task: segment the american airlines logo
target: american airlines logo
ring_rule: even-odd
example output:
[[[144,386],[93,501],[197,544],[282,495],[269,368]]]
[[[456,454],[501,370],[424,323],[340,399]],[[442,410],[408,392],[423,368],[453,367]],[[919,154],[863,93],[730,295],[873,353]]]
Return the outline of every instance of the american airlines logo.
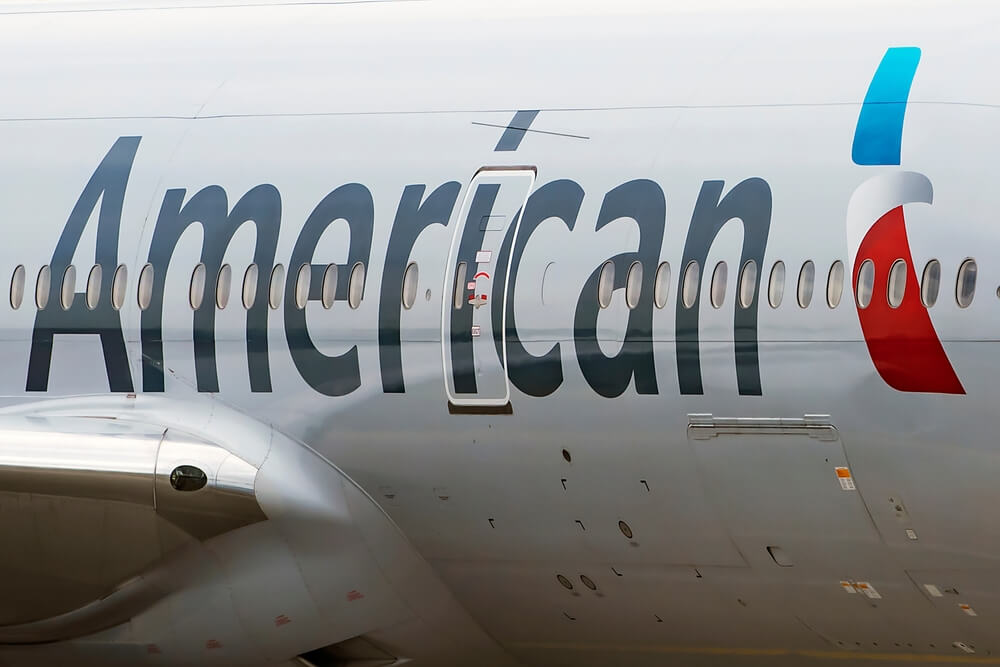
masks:
[[[866,343],[875,368],[886,383],[899,391],[965,394],[964,389],[945,352],[926,308],[921,301],[921,286],[918,282],[907,235],[903,205],[908,204],[932,204],[933,188],[929,178],[916,172],[896,171],[872,177],[857,188],[849,202],[846,229],[854,285],[867,278],[865,272],[886,277],[900,259],[906,272],[905,289],[898,303],[892,303],[887,291],[873,290],[870,303],[857,303],[857,310]],[[873,76],[858,119],[852,151],[854,163],[865,166],[897,166],[901,164],[902,132],[910,89],[921,55],[920,49],[915,47],[889,48]]]
[[[616,398],[632,385],[637,394],[659,393],[653,354],[654,270],[660,261],[666,224],[666,197],[660,185],[650,179],[634,179],[604,192],[594,230],[625,217],[635,222],[637,250],[615,254],[597,266],[574,297],[573,354],[587,383],[599,395]],[[181,236],[193,225],[204,231],[200,257],[209,284],[214,284],[236,231],[248,223],[256,230],[252,261],[258,268],[256,294],[267,294],[282,224],[282,196],[273,184],[259,184],[235,199],[221,187],[213,184],[192,193],[182,188],[166,190],[157,214],[147,257],[154,276],[148,305],[140,313],[141,391],[161,393],[165,389],[163,323],[165,278]],[[545,396],[557,390],[564,381],[562,344],[554,341],[543,355],[532,352],[521,342],[512,307],[520,261],[535,229],[552,219],[574,230],[585,194],[578,182],[561,178],[531,189],[493,258],[497,269],[488,292],[476,293],[472,305],[490,313],[497,355],[503,357],[505,380],[528,396]],[[383,393],[404,393],[400,332],[403,273],[419,234],[432,225],[459,225],[455,237],[476,251],[483,232],[452,215],[461,208],[462,183],[451,181],[439,185],[413,184],[403,188],[389,231],[376,298],[379,365]],[[857,311],[874,367],[887,384],[901,391],[965,393],[918,298],[920,288],[911,270],[902,304],[888,304],[881,294]],[[920,174],[901,171],[876,175],[857,188],[849,202],[847,226],[850,273],[856,286],[866,259],[882,273],[898,258],[913,266],[906,235],[902,204],[932,201],[930,180]],[[688,225],[675,286],[680,294],[687,266],[702,271],[717,236],[728,222],[737,218],[744,228],[739,266],[763,267],[771,224],[772,191],[765,179],[752,177],[734,183],[703,181]],[[50,261],[52,275],[60,276],[70,266],[88,224],[97,219],[95,260],[106,277],[114,274],[118,261],[122,206],[141,137],[125,136],[117,140],[94,171],[67,220]],[[67,308],[42,308],[36,314],[25,390],[48,390],[53,342],[56,335],[99,335],[109,387],[117,393],[137,390],[128,359],[120,312],[105,298],[92,308],[82,299],[74,299]],[[921,53],[918,48],[888,50],[872,81],[858,120],[852,156],[858,165],[899,165],[902,126],[910,85]],[[372,192],[362,183],[346,183],[328,192],[299,226],[287,266],[308,268],[313,277],[307,301],[319,301],[325,264],[314,263],[314,252],[328,227],[341,220],[351,232],[343,274],[358,264],[371,265],[376,214]],[[342,397],[360,388],[362,379],[357,345],[336,357],[321,352],[310,335],[305,308],[294,305],[294,283],[287,281],[281,311],[288,351],[299,376],[317,392]],[[597,340],[598,286],[605,262],[614,264],[614,289],[624,288],[631,264],[645,266],[638,303],[630,305],[619,351],[609,356]],[[735,299],[732,341],[738,394],[762,395],[758,345],[758,315],[762,271],[755,271],[749,300]],[[675,299],[675,351],[679,391],[686,396],[704,394],[699,323],[703,289],[697,289],[692,302]],[[250,391],[272,392],[267,298],[260,298],[246,308],[245,340]],[[192,341],[197,391],[219,392],[216,358],[216,308],[206,307],[193,310]],[[444,338],[456,360],[468,351],[481,326],[478,322]],[[533,116],[517,120],[513,138],[503,139],[496,150],[515,150]],[[348,301],[348,281],[338,281],[334,300]],[[474,377],[471,364],[455,365],[455,378]],[[491,205],[482,186],[472,201]],[[54,303],[60,286],[53,280],[49,299]],[[491,212],[475,209],[483,220]]]

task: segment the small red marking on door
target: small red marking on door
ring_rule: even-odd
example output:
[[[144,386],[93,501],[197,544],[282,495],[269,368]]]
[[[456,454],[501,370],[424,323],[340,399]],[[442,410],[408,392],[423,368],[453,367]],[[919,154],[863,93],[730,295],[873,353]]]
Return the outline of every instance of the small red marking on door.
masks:
[[[346,596],[346,599],[350,602],[356,601],[363,598],[364,596],[362,593],[356,590],[349,591]]]
[[[162,652],[160,648],[155,644],[147,644],[147,654],[161,654]]]
[[[490,279],[490,275],[486,272],[480,271],[474,275],[474,280],[479,279],[477,278],[483,277],[487,279]]]
[[[214,639],[209,639],[206,643],[206,649],[222,649],[222,644],[218,640]]]
[[[283,614],[282,615],[278,615],[275,619],[274,623],[276,627],[281,627],[281,626],[289,624],[292,620]]]

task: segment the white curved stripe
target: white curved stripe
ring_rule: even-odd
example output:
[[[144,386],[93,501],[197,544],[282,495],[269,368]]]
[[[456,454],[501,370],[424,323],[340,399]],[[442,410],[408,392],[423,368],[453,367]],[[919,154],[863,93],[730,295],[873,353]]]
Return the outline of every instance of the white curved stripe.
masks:
[[[900,171],[883,174],[872,178],[859,185],[852,195],[848,205],[846,220],[846,229],[848,252],[849,275],[853,277],[857,255],[862,240],[874,223],[889,211],[898,206],[910,203],[924,203],[931,204],[933,200],[933,187],[931,182],[924,174],[908,171]]]

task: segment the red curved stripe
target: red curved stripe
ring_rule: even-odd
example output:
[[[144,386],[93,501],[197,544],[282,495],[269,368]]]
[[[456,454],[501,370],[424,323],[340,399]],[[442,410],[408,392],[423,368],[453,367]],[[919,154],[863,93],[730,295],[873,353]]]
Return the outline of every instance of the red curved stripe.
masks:
[[[903,209],[901,205],[887,212],[870,228],[860,245],[856,259],[852,284],[856,286],[861,263],[868,258],[875,264],[876,276],[872,300],[867,308],[858,310],[862,331],[872,360],[879,374],[887,384],[900,391],[964,394],[964,389],[945,352],[928,313],[920,298],[920,288],[907,239]],[[901,258],[907,262],[906,288],[903,301],[898,308],[890,308],[887,298],[886,281],[892,262]]]

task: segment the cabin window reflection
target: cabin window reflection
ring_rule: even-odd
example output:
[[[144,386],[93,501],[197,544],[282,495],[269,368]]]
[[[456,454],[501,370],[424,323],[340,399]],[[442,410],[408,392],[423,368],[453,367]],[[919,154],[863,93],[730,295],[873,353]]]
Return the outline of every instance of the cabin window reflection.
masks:
[[[297,274],[294,293],[296,308],[300,310],[304,309],[308,302],[309,293],[311,285],[311,264],[307,263],[301,266]]]
[[[935,259],[931,259],[925,266],[921,280],[921,300],[924,306],[928,308],[932,307],[936,302],[938,298],[940,286],[941,269],[940,262]]]
[[[92,268],[88,276],[86,291],[86,302],[88,309],[92,310],[96,309],[99,304],[103,275],[101,264],[95,264]]]
[[[654,303],[656,308],[660,309],[664,308],[668,300],[669,292],[670,274],[671,270],[668,262],[662,262],[657,269],[654,279]]]
[[[365,280],[365,267],[363,263],[359,262],[354,265],[350,275],[348,289],[348,305],[353,309],[357,309],[360,305],[363,299]]]
[[[813,295],[815,276],[815,265],[811,260],[807,260],[803,265],[800,271],[797,289],[797,299],[798,303],[801,308],[806,308],[810,305]]]
[[[192,309],[197,310],[201,307],[204,297],[206,281],[206,268],[203,263],[199,263],[195,267],[192,274],[189,291],[189,302]]]
[[[39,272],[36,281],[35,297],[36,305],[39,310],[44,310],[48,303],[51,284],[51,268],[47,265],[43,265]]]
[[[697,261],[690,261],[685,268],[681,288],[682,305],[686,308],[691,308],[695,303],[697,299],[700,285],[700,268]]]
[[[18,265],[12,274],[10,292],[10,304],[13,309],[19,309],[22,304],[23,300],[26,279],[25,278],[26,273],[24,265]]]
[[[610,306],[614,289],[615,271],[614,262],[608,261],[602,266],[598,281],[598,301],[600,308],[604,309]]]
[[[773,308],[778,308],[783,300],[783,296],[785,283],[785,264],[781,261],[776,261],[770,274],[768,289],[768,297],[769,305]]]
[[[901,304],[905,295],[906,277],[906,262],[901,259],[897,259],[890,268],[887,285],[887,299],[888,303],[891,308],[898,308]]]
[[[76,273],[75,265],[69,265],[64,272],[60,287],[60,304],[63,310],[67,310],[71,307],[75,297]]]
[[[856,300],[858,308],[865,309],[870,305],[872,299],[875,277],[875,266],[871,259],[863,261],[859,269],[856,287]]]
[[[463,261],[458,263],[455,274],[454,297],[454,310],[460,310],[465,302],[466,284],[467,273],[468,263]]]
[[[127,288],[127,276],[128,274],[126,266],[123,264],[117,267],[112,280],[111,291],[111,302],[112,306],[115,310],[119,310],[123,307],[126,296]]]
[[[137,301],[138,305],[141,310],[146,310],[150,305],[152,297],[154,277],[154,269],[151,263],[147,263],[141,270],[138,281],[137,294]]]
[[[714,269],[710,289],[710,300],[713,307],[717,309],[722,307],[724,303],[728,277],[728,270],[726,262],[719,262]]]
[[[642,264],[637,261],[631,265],[627,275],[625,296],[627,305],[629,309],[634,309],[638,306],[641,295],[643,271]]]
[[[404,272],[401,290],[401,303],[404,309],[408,310],[412,308],[415,302],[418,288],[418,265],[414,262],[410,262]]]
[[[219,271],[216,287],[216,306],[221,310],[227,307],[230,297],[232,281],[232,267],[228,264],[224,264]]]
[[[277,264],[272,271],[270,276],[268,300],[269,307],[274,310],[278,309],[281,303],[285,280],[285,270],[283,264]]]
[[[321,302],[325,309],[330,309],[334,304],[336,297],[336,293],[338,277],[338,264],[331,263],[326,268],[323,275]]]
[[[975,293],[977,273],[977,265],[974,259],[966,259],[960,266],[957,278],[956,291],[956,299],[959,307],[964,308],[968,307],[972,303]]]
[[[751,259],[746,262],[741,271],[738,290],[740,306],[745,309],[749,308],[753,304],[757,283],[758,272],[756,262]]]
[[[836,308],[840,303],[842,298],[845,272],[843,261],[837,260],[832,265],[828,274],[827,287],[827,303],[830,308]]]
[[[257,286],[259,271],[256,264],[251,263],[248,267],[245,273],[242,286],[242,301],[244,308],[248,310],[253,307],[256,300]]]

